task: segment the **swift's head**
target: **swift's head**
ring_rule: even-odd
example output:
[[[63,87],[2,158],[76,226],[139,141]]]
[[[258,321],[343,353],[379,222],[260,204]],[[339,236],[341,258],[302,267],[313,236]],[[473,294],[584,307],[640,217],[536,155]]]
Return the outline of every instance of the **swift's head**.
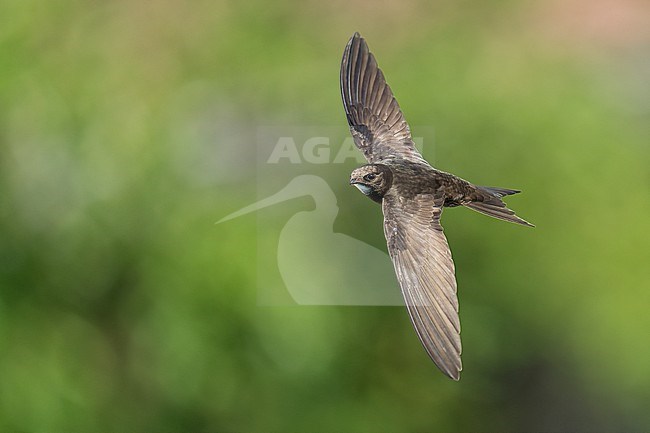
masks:
[[[351,173],[350,184],[355,186],[365,195],[377,202],[381,202],[384,196],[391,186],[392,182],[392,172],[386,165],[380,164],[369,164],[356,169]]]

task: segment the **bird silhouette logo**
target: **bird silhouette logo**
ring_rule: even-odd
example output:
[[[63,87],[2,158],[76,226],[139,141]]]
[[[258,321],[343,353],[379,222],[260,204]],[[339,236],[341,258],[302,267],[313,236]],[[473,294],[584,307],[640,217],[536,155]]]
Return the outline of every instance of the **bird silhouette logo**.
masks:
[[[384,252],[364,242],[342,233],[334,233],[333,225],[339,210],[336,197],[328,183],[321,177],[314,175],[298,175],[278,192],[241,209],[221,219],[217,224],[304,196],[310,196],[316,205],[313,210],[298,212],[290,217],[280,232],[277,250],[277,263],[279,272],[287,291],[296,303],[302,305],[404,305],[403,299],[395,288],[396,280],[391,268],[389,256]],[[374,272],[361,272],[370,269]]]

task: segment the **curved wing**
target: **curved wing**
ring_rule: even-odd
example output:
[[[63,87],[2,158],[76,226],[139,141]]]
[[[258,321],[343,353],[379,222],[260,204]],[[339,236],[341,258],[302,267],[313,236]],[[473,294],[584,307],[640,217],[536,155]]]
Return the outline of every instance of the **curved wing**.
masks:
[[[376,163],[383,160],[396,157],[409,160],[423,161],[412,140],[409,127],[385,79],[365,41],[359,34],[355,33],[346,46],[342,60],[340,78],[343,103],[350,129],[356,145],[363,153],[369,163]]]
[[[431,195],[420,195],[405,203],[397,197],[386,195],[383,201],[384,229],[389,251],[401,289],[411,320],[420,340],[434,363],[450,378],[458,381],[462,370],[461,355],[460,324],[458,313],[457,289],[454,265],[449,247],[439,221],[442,210],[443,200],[437,200]]]

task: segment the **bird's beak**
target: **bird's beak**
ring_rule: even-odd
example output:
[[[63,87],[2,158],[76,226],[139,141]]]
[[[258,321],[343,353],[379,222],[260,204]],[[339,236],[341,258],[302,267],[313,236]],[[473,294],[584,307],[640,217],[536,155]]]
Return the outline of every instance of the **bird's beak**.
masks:
[[[358,189],[365,195],[370,195],[372,191],[372,188],[366,184],[365,184],[361,178],[351,178],[350,180],[350,184],[354,186]]]

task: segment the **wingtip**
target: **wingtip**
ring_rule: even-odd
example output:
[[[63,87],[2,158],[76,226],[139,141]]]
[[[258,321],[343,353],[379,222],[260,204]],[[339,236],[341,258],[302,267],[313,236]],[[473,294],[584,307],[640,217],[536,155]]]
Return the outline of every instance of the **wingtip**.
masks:
[[[517,216],[518,220],[517,222],[521,225],[533,228],[536,227],[535,225],[527,221],[522,218]]]
[[[443,372],[447,377],[456,382],[458,382],[460,379],[460,373],[462,369],[461,367],[461,370],[451,371],[443,371]]]
[[[364,39],[360,34],[359,32],[354,32],[354,33],[350,38],[348,44],[348,46],[352,44],[355,40],[362,41],[364,41]]]
[[[449,372],[448,377],[453,380],[457,382],[459,381],[461,377],[462,365],[453,371]]]
[[[519,225],[527,227],[534,228],[535,226],[536,225],[532,224],[525,220],[515,215],[514,215],[516,218],[516,220],[510,222],[513,222]]]

